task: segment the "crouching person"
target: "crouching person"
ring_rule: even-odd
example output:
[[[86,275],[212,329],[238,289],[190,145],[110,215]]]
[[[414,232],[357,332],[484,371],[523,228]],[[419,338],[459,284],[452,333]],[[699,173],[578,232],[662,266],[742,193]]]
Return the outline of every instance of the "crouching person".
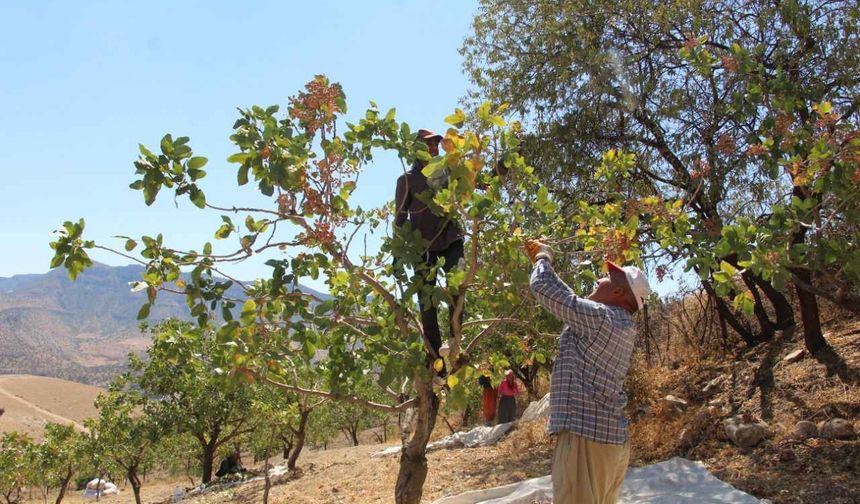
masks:
[[[617,501],[629,461],[630,451],[627,423],[623,409],[628,399],[622,389],[628,369],[636,338],[635,324],[631,314],[641,309],[650,292],[646,276],[636,267],[624,267],[608,262],[609,274],[598,280],[596,288],[587,298],[580,298],[557,276],[552,267],[552,253],[548,246],[537,240],[527,240],[525,250],[534,266],[530,281],[532,292],[542,306],[566,324],[560,336],[558,353],[551,376],[551,409],[548,429],[556,443],[552,471],[554,504],[611,504]]]

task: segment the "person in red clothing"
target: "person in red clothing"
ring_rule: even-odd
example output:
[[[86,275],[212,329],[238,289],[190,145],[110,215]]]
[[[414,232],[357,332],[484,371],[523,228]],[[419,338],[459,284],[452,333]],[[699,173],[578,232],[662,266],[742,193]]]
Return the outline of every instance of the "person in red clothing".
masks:
[[[499,398],[498,413],[498,422],[501,424],[511,422],[515,419],[516,413],[516,396],[520,394],[520,390],[515,377],[513,371],[509,369],[505,373],[505,378],[499,386],[498,391]]]
[[[483,387],[482,396],[482,410],[486,426],[492,426],[496,415],[497,399],[497,390],[493,387],[489,376],[485,375],[481,375],[479,378],[479,384]]]

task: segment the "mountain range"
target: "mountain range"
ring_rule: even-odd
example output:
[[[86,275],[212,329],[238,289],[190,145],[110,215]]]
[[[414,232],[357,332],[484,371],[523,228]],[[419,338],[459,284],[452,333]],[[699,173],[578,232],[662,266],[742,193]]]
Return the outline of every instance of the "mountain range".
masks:
[[[142,353],[149,344],[149,336],[141,331],[137,313],[146,298],[144,292],[131,292],[129,282],[140,281],[143,267],[135,265],[113,267],[97,263],[71,281],[65,270],[57,269],[44,274],[29,274],[0,279],[0,374],[25,374],[54,377],[87,384],[105,385],[124,370],[128,352]],[[150,324],[171,317],[186,319],[190,317],[184,296],[162,293],[153,307],[148,320]],[[329,296],[300,285],[302,290],[324,298]]]

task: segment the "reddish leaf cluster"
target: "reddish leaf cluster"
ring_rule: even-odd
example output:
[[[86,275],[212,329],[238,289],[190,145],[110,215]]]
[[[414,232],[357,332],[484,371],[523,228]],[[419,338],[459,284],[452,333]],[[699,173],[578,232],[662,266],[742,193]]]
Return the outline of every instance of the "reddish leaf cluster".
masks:
[[[724,69],[733,73],[737,73],[739,69],[738,61],[732,56],[725,55],[721,58]]]
[[[706,176],[710,173],[711,169],[711,165],[707,161],[701,160],[696,160],[694,163],[695,168],[691,171],[691,178],[695,180],[702,178]]]
[[[658,282],[662,282],[667,274],[667,270],[666,266],[662,265],[660,265],[656,267],[655,272],[656,277],[658,281]]]
[[[716,145],[718,151],[726,155],[731,155],[736,151],[737,147],[735,142],[733,138],[727,133],[723,133],[719,138]]]
[[[610,261],[623,263],[625,260],[624,252],[631,247],[631,243],[624,230],[614,229],[607,232],[603,238],[603,248],[606,259]]]
[[[329,134],[333,131],[335,114],[344,112],[342,106],[344,94],[339,84],[331,84],[325,76],[318,75],[304,87],[306,91],[299,92],[296,96],[289,99],[290,105],[289,112],[290,116],[298,120],[308,136],[312,136],[318,131],[322,130],[323,134]]]

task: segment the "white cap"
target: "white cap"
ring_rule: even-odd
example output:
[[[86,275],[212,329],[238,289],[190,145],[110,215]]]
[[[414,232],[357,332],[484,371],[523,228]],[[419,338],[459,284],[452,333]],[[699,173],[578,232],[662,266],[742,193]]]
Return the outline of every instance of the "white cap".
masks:
[[[638,268],[634,266],[629,266],[621,267],[610,261],[605,262],[609,269],[614,269],[623,273],[636,300],[639,311],[643,308],[645,300],[649,297],[651,290],[647,279],[644,273]]]

